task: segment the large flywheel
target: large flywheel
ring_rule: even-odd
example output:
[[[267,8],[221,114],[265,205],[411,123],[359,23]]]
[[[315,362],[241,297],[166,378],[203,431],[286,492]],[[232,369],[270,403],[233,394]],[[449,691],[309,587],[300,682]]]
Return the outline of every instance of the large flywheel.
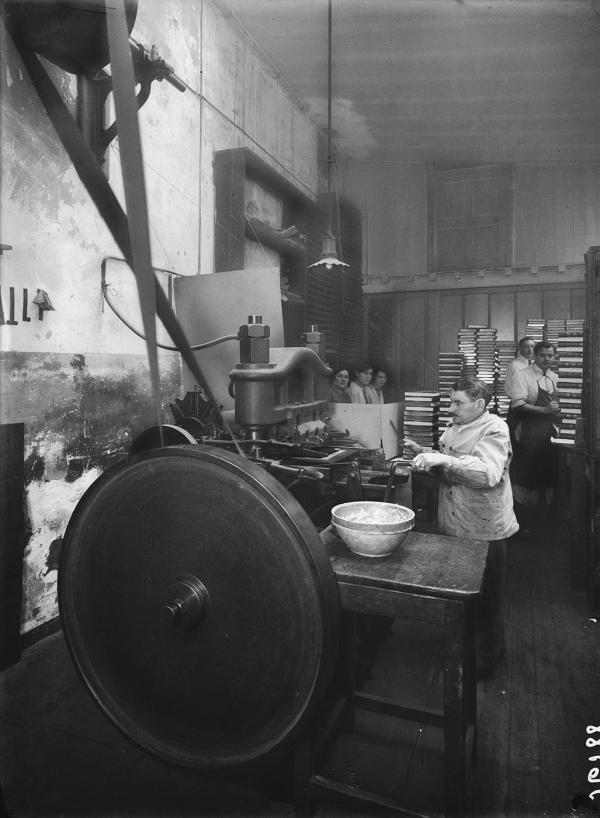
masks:
[[[305,512],[284,487],[257,465],[237,455],[204,446],[173,446],[138,454],[104,473],[88,490],[76,508],[65,533],[59,570],[59,602],[65,635],[75,663],[93,696],[113,722],[139,745],[162,758],[195,769],[208,771],[248,766],[284,748],[309,719],[335,664],[338,638],[339,604],[336,582],[321,540]]]

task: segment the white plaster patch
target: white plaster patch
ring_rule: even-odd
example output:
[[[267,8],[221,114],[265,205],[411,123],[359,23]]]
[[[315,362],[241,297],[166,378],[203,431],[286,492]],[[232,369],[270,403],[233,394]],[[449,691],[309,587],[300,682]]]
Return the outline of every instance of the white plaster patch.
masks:
[[[32,533],[26,548],[24,558],[24,586],[22,620],[22,629],[24,633],[58,615],[57,595],[57,570],[48,571],[47,560],[50,546],[53,541],[63,536],[74,507],[87,489],[102,473],[100,469],[94,468],[84,473],[78,480],[68,483],[63,480],[38,481],[29,485],[26,490]]]
[[[45,432],[37,435],[32,439],[26,450],[26,458],[34,451],[43,459],[45,464],[44,480],[56,480],[64,477],[67,472],[67,464],[64,450],[65,444],[65,440],[64,436],[51,432]]]
[[[364,158],[377,143],[371,134],[366,118],[355,110],[351,100],[343,98],[333,98],[332,103],[332,129],[335,142],[348,158]],[[306,100],[316,124],[322,128],[327,128],[327,100],[323,98],[311,98]]]

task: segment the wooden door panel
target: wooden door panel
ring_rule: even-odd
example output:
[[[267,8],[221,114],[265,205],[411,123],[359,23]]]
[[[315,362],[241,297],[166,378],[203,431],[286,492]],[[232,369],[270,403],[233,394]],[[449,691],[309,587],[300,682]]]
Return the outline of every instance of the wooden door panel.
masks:
[[[433,231],[434,235],[434,267],[436,271],[503,267],[511,261],[512,247],[507,247],[507,238],[512,237],[510,196],[511,180],[510,169],[504,166],[494,166],[440,172],[433,174],[434,200]]]
[[[469,232],[471,245],[470,256],[470,266],[481,268],[493,268],[499,266],[498,262],[504,243],[504,228],[502,224],[496,222],[491,224],[473,226]]]

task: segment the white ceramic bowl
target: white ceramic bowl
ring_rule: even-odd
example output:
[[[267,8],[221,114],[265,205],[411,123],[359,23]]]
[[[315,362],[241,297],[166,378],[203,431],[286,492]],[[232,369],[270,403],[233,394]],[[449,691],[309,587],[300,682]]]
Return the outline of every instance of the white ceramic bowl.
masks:
[[[386,556],[394,552],[403,541],[414,525],[415,519],[414,512],[409,508],[395,504],[371,501],[356,501],[335,506],[332,510],[332,523],[345,544],[356,554],[367,557],[377,557]]]

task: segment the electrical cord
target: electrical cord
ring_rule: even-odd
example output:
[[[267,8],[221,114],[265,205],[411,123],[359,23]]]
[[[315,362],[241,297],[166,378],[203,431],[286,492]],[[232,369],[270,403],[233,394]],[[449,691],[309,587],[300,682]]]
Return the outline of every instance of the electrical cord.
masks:
[[[145,336],[128,322],[120,313],[112,302],[108,294],[108,290],[109,284],[103,281],[102,286],[103,296],[106,302],[113,312],[125,326],[142,340],[146,340]],[[223,342],[233,340],[239,340],[239,335],[234,334],[224,336],[190,347],[191,351],[197,351],[209,348]],[[171,351],[179,352],[178,347],[165,345],[158,342],[156,344],[159,348]]]

